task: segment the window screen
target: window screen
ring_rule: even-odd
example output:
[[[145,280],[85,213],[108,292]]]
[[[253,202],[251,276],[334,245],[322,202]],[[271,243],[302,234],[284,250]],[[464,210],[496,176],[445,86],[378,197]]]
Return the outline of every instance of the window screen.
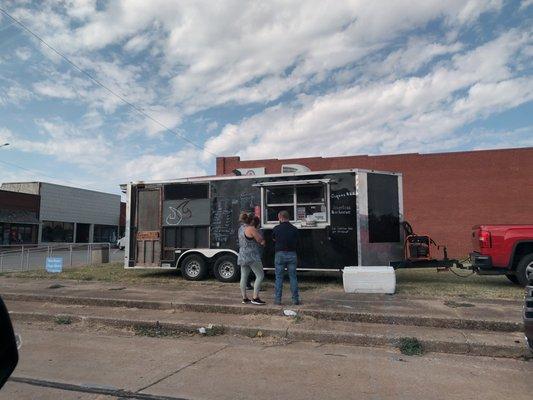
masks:
[[[312,220],[318,222],[327,222],[328,218],[326,192],[326,184],[305,184],[265,188],[265,204],[266,208],[264,214],[266,217],[266,222],[275,222],[278,220],[277,216],[280,211],[285,210],[289,213],[290,221],[297,221]]]
[[[297,196],[297,200],[299,204],[321,204],[325,203],[324,189],[324,185],[308,185],[304,186],[296,186]]]
[[[394,175],[374,174],[368,173],[367,178],[368,193],[369,237],[369,243],[394,242],[400,242],[399,212],[398,177]]]
[[[294,189],[291,185],[290,187],[274,187],[266,189],[267,203],[272,205],[287,204],[292,205],[294,202]]]

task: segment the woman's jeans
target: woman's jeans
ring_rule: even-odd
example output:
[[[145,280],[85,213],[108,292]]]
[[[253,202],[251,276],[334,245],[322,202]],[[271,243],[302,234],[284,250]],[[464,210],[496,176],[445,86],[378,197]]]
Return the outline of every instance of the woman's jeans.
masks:
[[[282,296],[282,292],[285,268],[286,270],[287,268],[289,276],[293,302],[299,301],[299,295],[296,271],[297,265],[297,256],[296,252],[279,251],[275,253],[275,301],[280,303]]]

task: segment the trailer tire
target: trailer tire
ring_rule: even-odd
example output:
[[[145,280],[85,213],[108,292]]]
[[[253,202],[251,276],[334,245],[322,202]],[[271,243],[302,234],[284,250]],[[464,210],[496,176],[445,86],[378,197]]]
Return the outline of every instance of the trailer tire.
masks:
[[[532,254],[528,254],[523,257],[520,261],[516,269],[516,275],[518,282],[521,286],[528,286],[528,276],[533,273],[533,252]]]
[[[506,274],[506,276],[509,280],[510,281],[515,284],[519,284],[519,282],[517,276],[514,274]]]
[[[237,282],[240,278],[240,268],[237,264],[237,260],[235,256],[231,255],[224,255],[217,258],[214,264],[213,273],[216,279],[221,282]]]
[[[181,263],[181,269],[182,277],[187,280],[194,281],[198,281],[202,280],[206,277],[208,272],[208,268],[205,259],[200,255],[196,254],[192,254],[185,257]]]

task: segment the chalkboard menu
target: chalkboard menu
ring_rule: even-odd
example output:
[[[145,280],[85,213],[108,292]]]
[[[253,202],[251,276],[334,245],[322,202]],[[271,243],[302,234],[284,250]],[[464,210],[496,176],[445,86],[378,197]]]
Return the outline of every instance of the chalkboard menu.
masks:
[[[211,247],[217,248],[222,247],[237,250],[238,246],[237,234],[239,223],[238,219],[241,211],[253,212],[257,206],[261,205],[260,198],[260,188],[252,186],[255,182],[255,179],[232,180],[212,181],[211,186]]]
[[[212,211],[211,224],[211,233],[212,241],[218,244],[225,244],[228,240],[233,231],[233,225],[232,221],[233,217],[233,213],[230,200],[225,198],[215,198],[215,205]]]
[[[284,177],[259,177],[248,179],[211,181],[211,212],[210,247],[215,248],[225,248],[238,250],[238,242],[237,233],[239,225],[238,217],[241,211],[252,212],[261,205],[261,191],[259,187],[253,185],[260,182],[266,182],[301,179],[330,179],[330,196],[331,222],[330,227],[299,229],[298,268],[341,268],[348,265],[356,265],[357,261],[357,214],[354,172],[342,173],[314,175],[309,175],[301,177],[290,176]],[[265,267],[272,267],[274,259],[274,249],[271,229],[263,229],[266,242],[263,260]]]

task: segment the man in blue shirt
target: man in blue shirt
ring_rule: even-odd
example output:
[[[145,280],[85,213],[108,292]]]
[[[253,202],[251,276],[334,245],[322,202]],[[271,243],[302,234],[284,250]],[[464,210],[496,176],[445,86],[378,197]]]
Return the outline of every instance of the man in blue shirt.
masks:
[[[289,222],[290,217],[288,212],[284,210],[278,213],[278,219],[280,224],[273,229],[273,239],[275,243],[275,304],[281,304],[283,282],[285,269],[288,270],[292,295],[292,302],[294,306],[300,304],[296,270],[297,264],[298,229]]]

